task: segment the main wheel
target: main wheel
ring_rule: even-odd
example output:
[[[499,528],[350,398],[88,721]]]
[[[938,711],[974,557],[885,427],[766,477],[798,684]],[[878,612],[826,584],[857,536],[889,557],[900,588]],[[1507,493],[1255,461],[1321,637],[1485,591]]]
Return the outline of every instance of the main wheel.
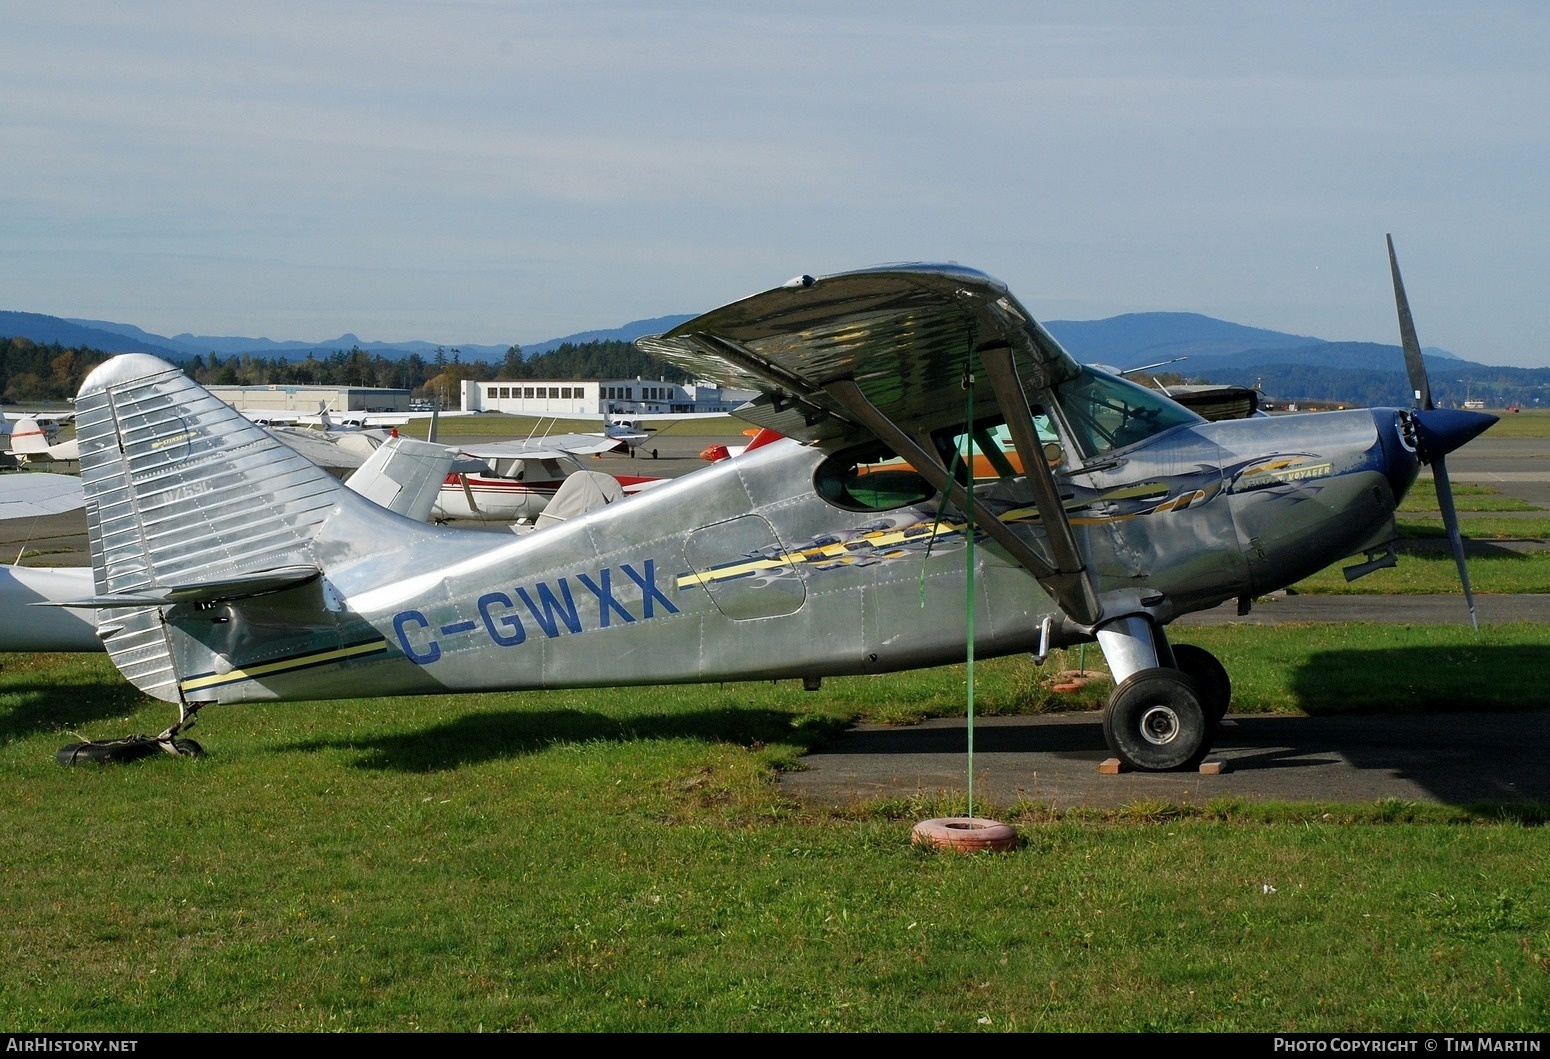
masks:
[[[1195,680],[1208,718],[1213,724],[1219,723],[1228,711],[1232,692],[1231,679],[1224,666],[1213,654],[1201,647],[1189,644],[1173,644],[1172,650],[1178,669]]]
[[[1103,720],[1104,737],[1112,750],[1124,763],[1139,771],[1160,772],[1197,766],[1209,750],[1210,733],[1213,728],[1194,679],[1175,668],[1151,668],[1138,671],[1120,683],[1111,696]]]

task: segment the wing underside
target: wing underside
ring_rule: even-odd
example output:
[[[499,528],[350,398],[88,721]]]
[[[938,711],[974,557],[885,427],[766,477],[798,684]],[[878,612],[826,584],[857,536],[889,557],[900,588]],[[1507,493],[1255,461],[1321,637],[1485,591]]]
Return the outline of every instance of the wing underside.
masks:
[[[965,418],[965,373],[980,373],[983,350],[1008,349],[1025,388],[1040,388],[1078,373],[1079,367],[999,282],[977,271],[950,265],[909,265],[871,269],[814,279],[808,277],[707,313],[664,334],[637,340],[638,347],[697,375],[729,387],[758,390],[761,396],[736,412],[739,417],[803,441],[823,444],[856,442],[874,435],[828,387],[832,382],[852,381],[869,403],[892,422],[916,437]],[[974,390],[973,416],[992,415],[996,405],[990,386]]]
[[[621,439],[582,434],[566,434],[526,439],[479,443],[475,442],[460,447],[459,452],[482,459],[502,459],[559,460],[575,456],[600,454],[612,451],[618,447]]]

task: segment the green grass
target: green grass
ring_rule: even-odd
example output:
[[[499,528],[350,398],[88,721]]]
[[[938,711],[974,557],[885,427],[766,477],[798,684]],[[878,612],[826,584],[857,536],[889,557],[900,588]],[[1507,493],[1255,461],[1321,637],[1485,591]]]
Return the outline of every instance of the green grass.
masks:
[[[1488,515],[1461,516],[1459,520],[1461,537],[1477,541],[1504,540],[1525,540],[1542,541],[1550,537],[1550,514],[1543,518],[1494,518]],[[1401,538],[1421,540],[1446,538],[1446,527],[1441,517],[1406,516],[1397,521]]]
[[[1022,845],[1011,853],[968,857],[913,848],[908,832],[920,818],[963,812],[951,799],[887,800],[827,812],[783,797],[775,776],[855,717],[889,718],[896,701],[932,712],[963,712],[963,667],[828,682],[815,694],[792,683],[366,700],[210,708],[195,732],[211,752],[203,759],[62,768],[53,753],[76,732],[100,738],[163,727],[171,709],[128,690],[101,655],[0,656],[0,767],[7,828],[0,859],[7,913],[0,931],[0,1025],[19,1032],[468,1031],[1414,1031],[1543,1031],[1550,1004],[1550,836],[1536,807],[1269,805],[1225,801],[1201,807],[1137,804],[1109,812],[975,805],[1018,829]],[[1445,696],[1451,679],[1479,705],[1541,708],[1550,636],[1541,626],[1487,628],[1191,628],[1231,669],[1243,709],[1347,709],[1376,666],[1427,675],[1414,693]],[[1057,670],[1097,660],[1093,650],[1061,653],[1040,670],[1024,659],[982,660],[976,667],[976,709],[1011,712],[1083,703],[1048,690]]]
[[[1451,554],[1446,551],[1421,553],[1407,552],[1402,549],[1395,567],[1376,571],[1353,582],[1346,581],[1341,569],[1355,560],[1331,566],[1295,584],[1291,591],[1307,594],[1364,595],[1373,594],[1431,594],[1460,592],[1459,574]],[[1477,594],[1550,592],[1550,552],[1528,552],[1491,556],[1470,556],[1467,560],[1472,586]]]
[[[1472,587],[1479,593],[1550,593],[1550,553],[1489,548],[1492,541],[1542,541],[1550,538],[1550,512],[1544,517],[1507,517],[1504,513],[1537,511],[1542,509],[1483,485],[1453,485],[1462,538],[1477,543],[1468,559]],[[1437,512],[1435,488],[1430,479],[1420,479],[1401,504],[1397,521],[1399,561],[1396,567],[1376,571],[1353,582],[1346,582],[1342,569],[1356,560],[1343,560],[1292,586],[1297,593],[1354,595],[1453,593],[1459,591],[1459,575],[1450,551],[1434,546],[1446,539],[1446,527]]]
[[[1499,417],[1497,422],[1489,428],[1488,435],[1494,439],[1517,438],[1542,439],[1550,436],[1550,410],[1529,410],[1516,413],[1505,413],[1501,410],[1487,410]]]
[[[1486,625],[1477,632],[1461,621],[1458,625],[1365,625],[1353,623],[1172,628],[1173,639],[1200,644],[1219,656],[1232,676],[1234,711],[1332,715],[1339,714],[1440,713],[1478,711],[1538,711],[1550,709],[1550,688],[1541,677],[1550,665],[1550,627],[1534,623]],[[1384,680],[1372,679],[1379,672],[1387,674]]]
[[[1493,488],[1469,483],[1450,483],[1456,511],[1460,513],[1537,511],[1542,509],[1520,498],[1505,496]],[[1414,483],[1398,507],[1399,513],[1436,513],[1439,509],[1434,479],[1424,476]]]
[[[912,847],[909,829],[921,818],[965,812],[953,796],[890,798],[822,811],[784,797],[776,777],[858,717],[892,723],[964,713],[965,668],[829,681],[815,694],[788,683],[294,703],[207,709],[195,731],[208,757],[61,768],[53,753],[71,739],[160,731],[173,712],[127,687],[103,655],[0,655],[0,893],[0,1025],[12,1032],[608,1031],[861,1032],[1154,1031],[1543,1033],[1550,1010],[1550,807],[1529,805],[1137,803],[1115,810],[1059,810],[1040,803],[974,806],[1017,827],[1019,849],[971,858]],[[1542,626],[1318,626],[1175,627],[1175,638],[1212,649],[1232,672],[1236,710],[1284,712],[1550,709],[1550,631]],[[978,714],[1097,708],[1109,690],[1102,679],[1070,694],[1053,690],[1062,669],[1102,670],[1100,651],[1059,651],[1041,668],[1022,657],[979,661],[974,672]],[[1472,560],[1477,591],[1546,591],[1550,574],[1539,556]],[[1393,593],[1400,576],[1424,591],[1457,591],[1451,559],[1403,555],[1399,566],[1355,583]],[[515,416],[447,420],[511,437]]]

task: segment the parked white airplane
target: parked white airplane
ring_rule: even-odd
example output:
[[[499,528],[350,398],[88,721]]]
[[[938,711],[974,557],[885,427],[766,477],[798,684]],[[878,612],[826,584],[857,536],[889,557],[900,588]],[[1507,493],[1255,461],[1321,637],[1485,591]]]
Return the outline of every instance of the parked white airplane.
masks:
[[[459,451],[484,465],[477,471],[458,470],[446,477],[433,513],[436,519],[507,523],[538,518],[570,476],[588,471],[579,457],[599,456],[616,450],[618,440],[589,434],[564,434],[528,439],[465,445]],[[614,475],[623,495],[630,496],[664,479],[649,476]]]
[[[462,411],[421,410],[401,412],[372,412],[356,410],[330,410],[326,402],[320,402],[318,413],[299,412],[291,409],[247,408],[239,410],[245,417],[262,425],[277,426],[308,426],[331,430],[353,430],[386,429],[405,426],[413,422],[432,419],[464,416],[474,414]]]
[[[57,420],[51,428],[48,421],[35,416],[26,416],[16,421],[12,426],[10,436],[10,449],[21,463],[72,462],[79,460],[79,445],[75,437],[57,441],[58,431]]]
[[[649,433],[631,420],[614,420],[610,414],[605,412],[602,436],[615,440],[617,444],[614,451],[624,451],[633,456],[640,445],[649,440]]]

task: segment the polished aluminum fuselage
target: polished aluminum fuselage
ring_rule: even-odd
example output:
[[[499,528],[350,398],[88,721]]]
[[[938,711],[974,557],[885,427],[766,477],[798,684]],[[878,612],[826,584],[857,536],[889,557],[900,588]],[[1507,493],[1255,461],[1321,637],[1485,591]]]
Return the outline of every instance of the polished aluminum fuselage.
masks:
[[[809,677],[899,670],[962,660],[969,631],[966,572],[973,557],[973,650],[981,656],[1036,650],[1047,618],[1053,647],[1092,639],[1093,631],[1066,618],[1036,580],[954,513],[921,506],[871,514],[840,510],[819,497],[812,484],[822,451],[781,441],[552,528],[520,537],[431,527],[392,517],[340,489],[313,534],[288,556],[323,570],[322,583],[256,597],[115,614],[127,636],[166,640],[171,670],[140,685],[155,694],[194,702]],[[1391,537],[1396,496],[1415,477],[1417,460],[1398,440],[1395,411],[1361,411],[1304,416],[1202,424],[1174,429],[1088,470],[1075,469],[1059,478],[1107,615],[1145,614],[1155,621],[1277,588]],[[1035,519],[1012,524],[1036,544],[1044,533]]]

